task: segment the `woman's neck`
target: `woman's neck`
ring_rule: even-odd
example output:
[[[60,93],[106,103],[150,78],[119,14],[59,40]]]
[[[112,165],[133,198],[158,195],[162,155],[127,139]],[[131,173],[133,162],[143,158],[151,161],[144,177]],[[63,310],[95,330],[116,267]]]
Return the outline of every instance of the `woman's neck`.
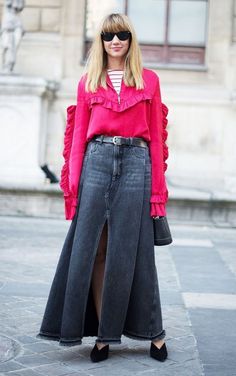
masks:
[[[107,69],[120,70],[124,70],[124,61],[123,57],[122,59],[113,58],[109,56],[107,65]]]

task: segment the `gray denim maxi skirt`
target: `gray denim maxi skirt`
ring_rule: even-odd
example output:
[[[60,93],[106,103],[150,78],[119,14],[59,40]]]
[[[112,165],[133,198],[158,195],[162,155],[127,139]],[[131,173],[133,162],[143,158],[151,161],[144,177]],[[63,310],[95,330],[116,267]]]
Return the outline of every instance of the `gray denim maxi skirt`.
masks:
[[[59,344],[69,346],[82,344],[82,336],[97,336],[96,342],[111,343],[121,343],[122,334],[130,338],[138,340],[151,340],[164,338],[166,334],[163,328],[161,306],[154,250],[153,220],[150,214],[151,174],[151,161],[148,147],[122,145],[92,140],[88,143],[84,158],[78,194],[79,203],[65,240],[52,284],[38,338],[58,340]],[[101,234],[106,220],[108,225],[108,234],[101,308],[101,317],[99,322],[96,312],[91,285],[92,272]]]

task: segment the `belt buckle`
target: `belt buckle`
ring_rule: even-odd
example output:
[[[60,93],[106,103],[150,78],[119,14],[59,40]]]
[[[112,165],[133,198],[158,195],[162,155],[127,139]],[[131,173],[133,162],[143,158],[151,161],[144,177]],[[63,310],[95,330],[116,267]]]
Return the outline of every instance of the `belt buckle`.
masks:
[[[121,145],[121,136],[114,136],[112,141],[114,141],[112,142],[116,145]]]

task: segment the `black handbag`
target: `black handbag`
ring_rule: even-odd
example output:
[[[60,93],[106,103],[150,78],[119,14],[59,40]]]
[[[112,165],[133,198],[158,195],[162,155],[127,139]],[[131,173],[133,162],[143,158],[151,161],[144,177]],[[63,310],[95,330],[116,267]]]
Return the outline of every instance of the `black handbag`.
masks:
[[[154,238],[154,245],[161,246],[170,244],[173,241],[168,223],[167,218],[166,216],[161,216],[157,217],[153,217]]]

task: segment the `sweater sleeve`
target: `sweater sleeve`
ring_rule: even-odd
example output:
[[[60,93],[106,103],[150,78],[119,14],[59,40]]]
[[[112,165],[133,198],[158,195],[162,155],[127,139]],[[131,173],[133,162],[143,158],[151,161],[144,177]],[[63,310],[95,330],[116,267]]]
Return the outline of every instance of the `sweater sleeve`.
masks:
[[[76,207],[78,204],[78,191],[83,163],[84,155],[86,148],[86,138],[87,132],[90,116],[90,111],[85,97],[84,82],[84,75],[79,82],[77,92],[77,101],[75,113],[75,122],[72,142],[69,163],[69,183],[70,199],[71,209],[70,218],[67,219],[72,219],[75,213]]]
[[[150,214],[152,217],[157,216],[166,216],[166,204],[168,200],[168,191],[165,176],[165,172],[167,168],[167,164],[165,161],[168,157],[168,148],[165,142],[168,134],[166,130],[167,122],[166,116],[168,112],[168,108],[162,103],[161,98],[160,85],[158,76],[154,95],[152,99],[151,105],[150,116],[150,131],[151,139],[149,147],[150,147],[150,151],[152,171],[152,177],[151,196],[150,201],[151,205],[150,210]]]

